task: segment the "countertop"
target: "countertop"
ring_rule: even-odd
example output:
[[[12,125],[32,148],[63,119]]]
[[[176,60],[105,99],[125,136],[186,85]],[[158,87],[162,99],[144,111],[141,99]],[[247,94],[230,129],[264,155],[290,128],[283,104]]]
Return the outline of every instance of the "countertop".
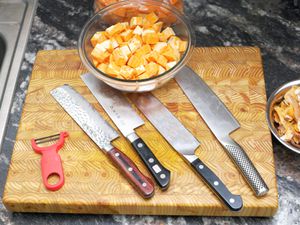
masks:
[[[261,48],[264,66],[267,94],[268,96],[277,87],[286,82],[300,77],[300,1],[294,0],[202,0],[185,0],[185,12],[191,21],[196,34],[197,46],[257,46]],[[194,217],[133,216],[113,215],[82,215],[50,214],[35,214],[13,213],[7,211],[0,201],[0,224],[75,224],[190,224],[220,225],[231,224],[300,224],[300,156],[286,149],[273,139],[279,194],[279,208],[277,214],[271,218]],[[40,0],[36,15],[33,24],[18,82],[3,150],[0,156],[0,191],[2,195],[4,185],[15,137],[32,68],[37,51],[44,49],[55,49],[76,48],[77,41],[81,28],[90,16],[91,1],[85,0]]]

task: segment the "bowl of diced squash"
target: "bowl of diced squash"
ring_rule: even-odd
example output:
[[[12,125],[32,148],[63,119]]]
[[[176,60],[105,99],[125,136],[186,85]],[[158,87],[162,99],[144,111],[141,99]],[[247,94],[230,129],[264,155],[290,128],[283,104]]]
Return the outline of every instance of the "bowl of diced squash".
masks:
[[[194,44],[195,38],[189,22],[184,15],[175,8],[159,1],[153,0],[130,0],[115,3],[100,10],[86,23],[81,33],[78,44],[80,58],[87,69],[95,76],[112,87],[122,91],[131,92],[144,92],[153,90],[161,86],[174,77],[179,70],[186,64],[191,54]]]

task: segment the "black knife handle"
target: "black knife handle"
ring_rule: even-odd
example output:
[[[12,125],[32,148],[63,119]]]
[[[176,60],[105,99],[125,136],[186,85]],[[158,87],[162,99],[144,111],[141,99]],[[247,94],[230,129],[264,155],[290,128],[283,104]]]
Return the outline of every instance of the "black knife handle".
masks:
[[[147,168],[154,178],[156,182],[162,189],[162,190],[166,190],[168,188],[170,181],[170,171],[163,166],[155,156],[148,146],[146,144],[141,138],[138,138],[131,143],[134,148],[146,166]]]
[[[220,179],[215,175],[213,171],[211,171],[199,158],[195,160],[191,163],[193,167],[202,178],[209,186],[214,192],[230,210],[234,211],[238,211],[243,207],[243,203],[242,199],[239,195],[235,195],[231,193]]]

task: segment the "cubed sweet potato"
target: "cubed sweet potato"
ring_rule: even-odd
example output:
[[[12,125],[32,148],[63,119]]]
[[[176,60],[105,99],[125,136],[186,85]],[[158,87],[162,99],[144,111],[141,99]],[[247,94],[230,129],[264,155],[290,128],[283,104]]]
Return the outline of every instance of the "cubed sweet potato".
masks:
[[[135,55],[132,55],[128,61],[128,62],[127,64],[131,67],[136,68],[140,66],[141,65],[143,65],[143,58],[139,56]]]
[[[135,68],[136,72],[137,77],[138,76],[146,71],[145,67],[143,66],[145,65],[141,65]]]
[[[171,27],[168,27],[166,28],[160,33],[164,34],[165,38],[169,39],[170,37],[175,35],[175,33]]]
[[[91,39],[91,43],[94,48],[96,45],[96,44],[101,43],[106,40],[107,40],[107,37],[105,33],[107,32],[104,31],[100,31],[102,32],[96,32]]]
[[[143,17],[132,17],[130,21],[130,28],[133,29],[137,26],[142,26],[143,24]]]
[[[159,19],[159,17],[153,12],[149,14],[144,17],[152,24],[156,23]]]
[[[128,29],[128,30],[123,31],[120,35],[123,41],[126,42],[132,38],[133,36],[134,35],[132,30]]]
[[[130,50],[132,53],[137,52],[135,51],[142,47],[142,42],[140,38],[134,37],[132,38],[128,41],[128,46]]]
[[[128,60],[128,56],[122,52],[124,51],[121,50],[121,48],[116,48],[112,53],[112,57],[113,55],[112,59],[115,64],[119,66],[125,65],[126,64]]]
[[[113,63],[112,63],[108,64],[108,65],[106,69],[106,73],[114,77],[116,77],[120,75],[120,67]]]
[[[124,67],[123,65],[120,69],[120,74],[123,78],[128,80],[136,78],[135,77],[136,71],[134,70],[136,69],[134,69],[129,66],[124,65]]]
[[[162,32],[161,31],[163,25],[163,22],[158,22],[154,24],[153,24],[152,28],[156,31],[156,33]]]
[[[116,24],[111,26],[106,29],[106,31],[109,36],[110,37],[115,36],[113,35],[118,34],[120,33],[126,29],[126,24],[122,23],[118,23]]]
[[[151,46],[147,44],[145,45],[144,45],[135,52],[136,55],[140,56],[144,56],[149,53],[151,52]]]
[[[98,69],[104,73],[108,73],[106,72],[108,65],[109,64],[102,63],[98,65],[97,68]]]
[[[156,76],[158,73],[158,64],[154,63],[155,62],[151,62],[145,66],[146,72],[144,73],[146,73],[150,76],[148,77]]]

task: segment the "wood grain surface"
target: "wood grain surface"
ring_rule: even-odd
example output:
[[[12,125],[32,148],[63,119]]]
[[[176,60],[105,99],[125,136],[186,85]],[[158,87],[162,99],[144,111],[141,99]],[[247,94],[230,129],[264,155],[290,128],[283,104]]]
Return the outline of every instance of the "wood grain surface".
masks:
[[[240,122],[241,127],[231,135],[246,151],[265,180],[271,191],[264,197],[256,198],[243,178],[174,80],[171,81],[161,88],[153,92],[168,108],[201,142],[201,146],[196,150],[196,154],[214,171],[227,186],[232,193],[242,195],[245,207],[237,213],[228,211],[203,182],[143,116],[146,123],[136,131],[162,162],[171,172],[171,181],[169,189],[164,192],[156,187],[155,196],[149,200],[145,200],[137,194],[110,161],[56,102],[48,92],[59,85],[70,84],[94,105],[101,115],[115,127],[91,93],[81,80],[80,75],[86,71],[75,50],[40,51],[37,56],[23,110],[14,148],[4,193],[3,202],[10,211],[25,212],[88,213],[112,214],[193,215],[236,216],[272,216],[278,208],[278,196],[271,136],[266,123],[265,114],[266,99],[264,78],[261,58],[259,49],[252,47],[218,47],[213,48],[196,48],[188,64],[208,83]],[[71,134],[66,140],[64,147],[59,151],[63,162],[65,177],[65,184],[59,191],[53,192],[46,190],[42,181],[40,166],[41,157],[32,150],[29,139],[54,134],[64,130]],[[137,155],[123,136],[114,141],[114,145],[125,152],[139,167],[144,173],[150,176]]]

